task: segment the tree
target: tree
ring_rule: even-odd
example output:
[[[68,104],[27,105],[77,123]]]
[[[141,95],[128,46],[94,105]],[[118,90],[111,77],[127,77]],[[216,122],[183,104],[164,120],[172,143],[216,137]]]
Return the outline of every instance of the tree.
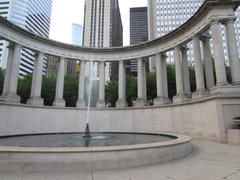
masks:
[[[176,85],[175,70],[175,65],[173,64],[169,64],[167,65],[167,69],[168,85],[168,90],[169,98],[172,99],[174,95],[175,96],[176,94]]]
[[[147,99],[152,101],[153,103],[153,100],[157,97],[157,93],[156,80],[156,74],[155,72],[151,73],[153,72],[149,72],[149,74],[148,72],[146,76],[147,90]]]
[[[114,80],[111,80],[110,82],[109,80],[105,86],[105,99],[106,103],[110,105],[110,107],[114,107],[116,106],[116,102],[118,99],[118,82]]]
[[[17,93],[21,98],[21,103],[26,104],[28,99],[30,98],[31,92],[31,87],[32,77],[31,75],[27,75],[22,78],[19,78],[18,81]]]
[[[41,91],[42,97],[44,100],[44,105],[49,106],[51,106],[55,98],[55,94],[56,82],[56,77],[52,76],[43,76],[42,89]]]
[[[189,72],[190,80],[190,84],[191,92],[195,92],[196,90],[196,81],[195,74],[195,70],[194,66],[189,66]]]
[[[4,76],[5,72],[1,67],[0,70],[0,96],[2,94],[4,82]]]
[[[76,105],[76,103],[78,99],[78,84],[79,80],[78,76],[72,75],[66,75],[65,78],[64,83],[65,81],[64,86],[64,99],[66,102],[66,106],[69,107],[75,107]]]
[[[137,99],[137,78],[131,75],[127,75],[126,78],[126,100],[129,107],[133,106],[133,101]]]

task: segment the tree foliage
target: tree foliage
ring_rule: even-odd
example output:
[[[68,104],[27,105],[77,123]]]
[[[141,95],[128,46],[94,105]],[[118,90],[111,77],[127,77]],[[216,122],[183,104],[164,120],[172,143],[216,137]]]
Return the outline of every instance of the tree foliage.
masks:
[[[18,84],[17,93],[21,98],[21,103],[25,103],[24,104],[28,102],[26,101],[30,98],[31,92],[31,87],[32,77],[31,75],[28,75],[24,76],[24,78],[19,78],[18,80]]]
[[[41,91],[42,97],[44,100],[44,105],[49,106],[51,106],[53,102],[55,97],[56,81],[56,77],[52,76],[44,76],[43,78],[42,85],[42,89]]]
[[[131,75],[127,75],[126,78],[126,100],[129,107],[133,106],[133,101],[137,99],[137,81],[136,77],[135,77]]]
[[[148,72],[146,76],[147,90],[147,100],[151,101],[152,103],[153,101],[157,96],[156,85],[156,73],[154,72],[155,73]]]
[[[173,64],[169,64],[167,65],[167,69],[168,85],[168,94],[170,99],[174,98],[172,97],[176,95],[176,82],[175,78],[176,80],[175,75],[175,65]]]
[[[116,106],[116,102],[118,99],[118,82],[114,80],[110,80],[112,81],[108,81],[105,87],[105,99],[106,103],[110,106],[108,107],[114,107]]]
[[[0,96],[2,94],[4,81],[4,76],[5,72],[1,67],[0,70]]]
[[[69,107],[75,107],[76,105],[76,103],[78,99],[78,84],[79,80],[78,76],[71,75],[67,75],[65,76],[64,91],[64,99],[66,102],[66,106]]]

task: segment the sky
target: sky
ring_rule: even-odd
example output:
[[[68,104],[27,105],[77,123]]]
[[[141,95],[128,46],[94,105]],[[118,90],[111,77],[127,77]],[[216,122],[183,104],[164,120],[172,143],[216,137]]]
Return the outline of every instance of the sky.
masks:
[[[67,43],[71,43],[71,25],[72,23],[76,23],[82,25],[83,25],[84,19],[84,1],[86,0],[53,0],[52,14],[51,18],[50,37],[52,39],[63,42]],[[123,25],[123,39],[124,45],[129,45],[129,12],[130,7],[142,7],[147,6],[147,0],[119,0],[119,2],[121,14]]]

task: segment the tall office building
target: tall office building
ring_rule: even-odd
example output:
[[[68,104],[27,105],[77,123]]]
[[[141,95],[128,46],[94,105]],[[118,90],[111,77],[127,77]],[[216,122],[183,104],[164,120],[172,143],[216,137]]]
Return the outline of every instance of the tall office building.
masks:
[[[83,26],[75,23],[73,23],[72,26],[72,44],[82,46],[83,42],[82,43],[83,37]]]
[[[183,0],[154,0],[154,3],[152,0],[148,0],[148,3],[154,7],[156,12],[155,11],[156,15],[157,22],[155,25],[157,37],[160,37],[174,30],[184,23],[190,18],[194,15],[194,14],[200,7],[203,4],[204,0],[193,0],[189,1]],[[224,51],[225,59],[228,60],[227,46],[226,41],[225,34],[225,30],[223,26],[222,28],[222,32]],[[236,22],[236,30],[238,42],[240,42],[239,40],[240,32],[240,22],[239,20],[240,10],[239,8],[236,12],[238,18]],[[189,49],[188,54],[189,62],[193,62],[193,49],[191,41],[188,45]],[[173,54],[174,53],[170,52],[168,54],[168,58],[170,62],[173,62]],[[152,11],[154,11],[153,8]]]
[[[75,23],[73,23],[72,26],[72,30],[71,43],[75,45],[82,46],[83,34],[83,26]],[[75,60],[68,60],[66,65],[67,65],[66,71],[67,69],[67,74],[70,74],[75,75],[79,73],[80,67],[80,63]]]
[[[118,0],[85,0],[85,9],[84,30],[84,34],[83,45],[90,47],[106,47],[123,46],[123,34],[122,24],[119,6]],[[106,65],[105,72],[106,76],[105,80],[113,79],[117,79],[118,75],[118,63],[107,63]],[[113,73],[110,72],[115,72]]]
[[[130,8],[130,43],[131,45],[138,44],[140,43],[148,40],[148,16],[147,7],[138,7],[136,8]],[[130,72],[132,74],[137,75],[137,60],[131,60],[129,66],[128,65],[129,69],[128,72]]]
[[[50,26],[50,21],[52,6],[52,0],[0,0],[0,15],[15,24],[29,31],[37,34],[44,37],[48,38],[49,34]],[[35,57],[34,59],[35,54],[33,51],[23,48],[22,52],[20,64],[19,75],[21,77],[28,74],[31,74],[33,69],[34,63]],[[8,52],[7,45],[9,44],[5,41],[0,41],[0,65],[3,69],[6,67]],[[46,73],[46,62],[44,65],[44,73]]]

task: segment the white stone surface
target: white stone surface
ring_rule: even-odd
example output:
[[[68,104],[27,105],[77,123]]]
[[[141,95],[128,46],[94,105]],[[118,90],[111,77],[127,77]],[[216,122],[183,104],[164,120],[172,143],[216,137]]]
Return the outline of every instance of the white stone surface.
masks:
[[[228,129],[227,132],[227,142],[230,144],[236,145],[240,145],[240,129]]]
[[[65,147],[59,148],[50,147],[52,148],[40,147],[0,147],[0,171],[3,170],[15,171],[22,172],[22,167],[29,172],[50,172],[53,170],[62,170],[65,168],[71,169],[67,166],[73,167],[73,164],[77,166],[74,169],[79,171],[84,170],[92,171],[93,170],[105,170],[137,167],[145,165],[150,165],[162,162],[164,162],[181,158],[192,152],[191,138],[183,135],[170,134],[178,138],[167,141],[144,144],[133,145],[117,146],[91,147]],[[9,167],[8,163],[13,164]]]
[[[75,164],[69,165],[65,164],[62,170],[54,169],[50,172],[28,172],[23,167],[21,172],[9,172],[8,170],[0,171],[0,179],[7,180],[77,180],[192,180],[218,180],[222,179],[231,180],[240,180],[240,146],[233,146],[211,142],[197,140],[193,142],[194,147],[193,151],[190,155],[185,157],[181,159],[159,164],[154,165],[150,166],[145,166],[137,168],[131,168],[118,170],[92,171],[77,171]]]
[[[233,123],[233,118],[239,116],[240,102],[240,98],[234,97],[210,97],[201,101],[189,102],[182,104],[158,106],[156,107],[108,109],[92,109],[90,115],[90,127],[92,131],[111,131],[154,132],[175,132],[187,134],[208,139],[223,141],[226,140],[227,129],[229,129]],[[47,107],[37,107],[26,105],[15,105],[0,103],[0,135],[24,134],[58,132],[75,132],[84,131],[86,119],[86,109]]]

